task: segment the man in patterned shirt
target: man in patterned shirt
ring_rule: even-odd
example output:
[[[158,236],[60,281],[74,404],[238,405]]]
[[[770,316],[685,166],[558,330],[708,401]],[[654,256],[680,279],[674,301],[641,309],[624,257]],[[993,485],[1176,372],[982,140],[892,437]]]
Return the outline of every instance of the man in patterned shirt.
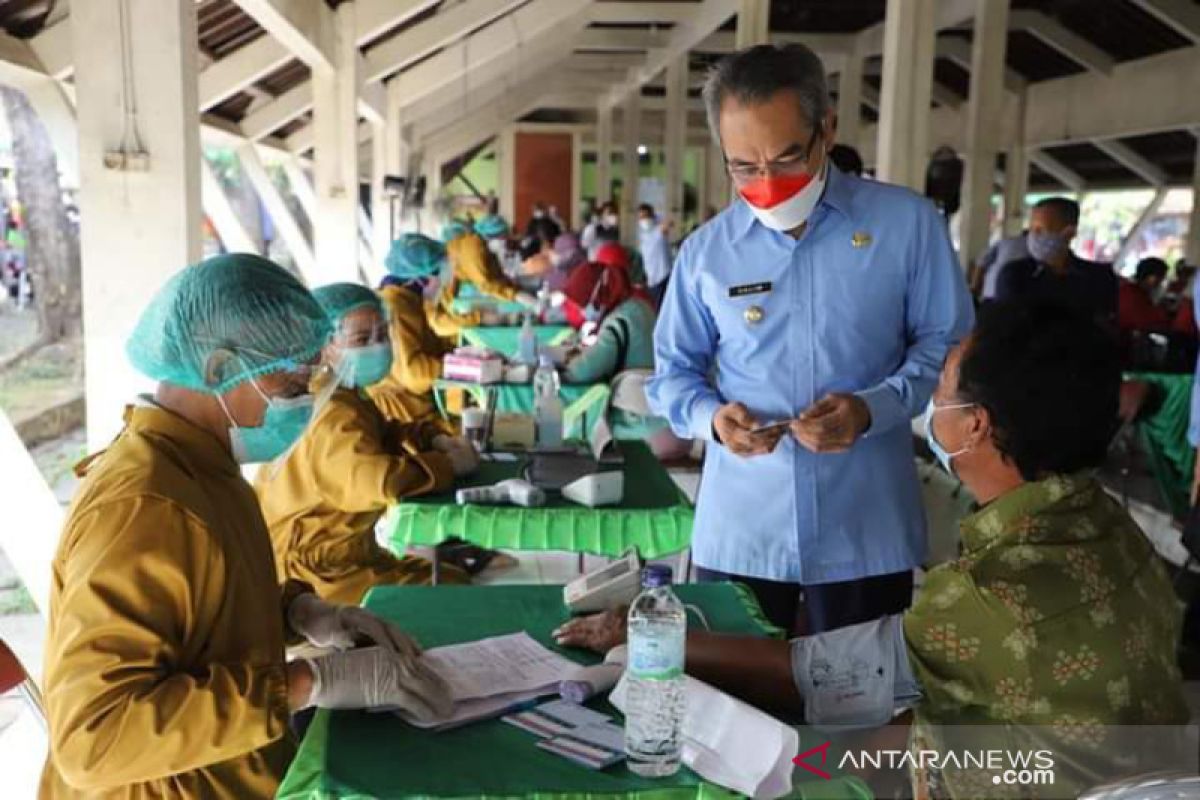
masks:
[[[917,747],[1050,749],[1056,765],[1055,797],[1069,786],[1085,787],[1127,770],[1113,726],[1183,724],[1188,719],[1175,657],[1179,628],[1178,606],[1168,577],[1143,533],[1090,474],[1104,458],[1116,418],[1120,373],[1114,343],[1095,323],[1058,307],[991,306],[970,338],[951,352],[926,416],[931,448],[976,497],[983,509],[962,522],[962,556],[930,571],[912,608],[903,614],[788,642],[688,632],[687,672],[764,707],[803,716],[810,725],[885,725],[898,707],[913,706]],[[623,617],[611,614],[575,620],[557,631],[560,642],[605,650],[624,641]],[[946,769],[935,775],[927,793],[960,797],[1007,796],[988,771]]]

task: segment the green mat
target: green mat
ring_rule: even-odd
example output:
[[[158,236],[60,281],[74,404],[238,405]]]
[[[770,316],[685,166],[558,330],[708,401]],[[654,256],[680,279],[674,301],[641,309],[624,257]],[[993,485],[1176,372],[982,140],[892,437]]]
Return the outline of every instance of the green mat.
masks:
[[[437,797],[442,798],[493,797],[604,798],[631,797],[671,800],[689,798],[732,798],[731,793],[704,783],[686,768],[671,778],[649,780],[633,775],[621,764],[600,772],[585,769],[537,748],[533,736],[496,719],[437,734],[419,731],[389,714],[320,711],[311,726],[277,796],[286,799]],[[558,586],[502,586],[494,587],[382,587],[370,591],[364,605],[403,626],[428,648],[524,630],[543,644],[581,663],[596,663],[596,656],[555,647],[548,634],[567,617]],[[700,607],[714,630],[761,636],[771,632],[762,626],[756,604],[731,583],[678,586],[681,598]],[[831,781],[810,781],[798,786],[795,796],[809,798],[870,798],[868,790],[856,779],[839,777]],[[825,739],[801,730],[801,751]],[[613,712],[606,702],[592,703],[599,711]]]
[[[462,329],[460,336],[460,344],[488,348],[497,352],[508,358],[515,358],[519,351],[520,326],[498,326],[496,327],[474,327]],[[539,346],[554,346],[562,344],[571,338],[575,331],[569,326],[539,325],[533,327]]]
[[[616,558],[631,546],[637,546],[643,558],[654,558],[681,551],[690,544],[694,509],[644,442],[629,441],[620,443],[626,461],[625,500],[618,506],[595,509],[581,507],[553,494],[547,507],[530,509],[506,506],[458,506],[452,492],[407,500],[393,508],[384,521],[387,540],[394,551],[401,553],[409,544],[432,545],[451,537],[462,538],[484,547],[523,550],[551,550],[592,553]],[[460,488],[489,485],[521,474],[525,462],[509,463],[484,462],[477,474],[460,483]]]
[[[1185,519],[1190,507],[1190,492],[1196,453],[1187,439],[1193,378],[1191,374],[1129,373],[1126,378],[1151,384],[1160,400],[1154,413],[1137,421],[1136,427],[1149,456],[1151,469],[1168,508],[1177,519]]]

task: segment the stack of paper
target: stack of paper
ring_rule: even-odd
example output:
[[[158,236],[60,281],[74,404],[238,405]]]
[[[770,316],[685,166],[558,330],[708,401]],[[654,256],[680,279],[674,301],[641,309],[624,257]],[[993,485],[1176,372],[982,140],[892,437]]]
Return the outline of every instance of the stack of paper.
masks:
[[[540,696],[557,693],[559,683],[577,667],[575,663],[547,649],[525,633],[514,634],[427,650],[423,657],[425,663],[445,680],[450,688],[456,708],[449,718],[430,723],[417,721],[402,711],[396,712],[413,725],[427,729],[444,730],[482,719],[495,717],[523,708]]]

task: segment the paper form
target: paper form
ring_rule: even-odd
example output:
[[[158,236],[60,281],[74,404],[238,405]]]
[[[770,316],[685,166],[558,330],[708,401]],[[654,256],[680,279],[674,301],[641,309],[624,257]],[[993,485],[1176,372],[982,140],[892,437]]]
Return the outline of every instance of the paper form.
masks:
[[[467,643],[436,648],[426,651],[423,657],[424,663],[440,675],[450,687],[452,699],[457,703],[464,701],[510,694],[552,689],[557,692],[558,683],[576,668],[576,664],[541,645],[524,632]]]

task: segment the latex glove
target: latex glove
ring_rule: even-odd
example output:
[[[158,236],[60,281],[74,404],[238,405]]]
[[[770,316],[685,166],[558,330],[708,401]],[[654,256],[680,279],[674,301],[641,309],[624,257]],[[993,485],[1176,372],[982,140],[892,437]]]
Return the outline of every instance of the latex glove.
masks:
[[[536,296],[527,292],[521,291],[516,294],[515,301],[528,308],[536,308],[538,304],[538,300]]]
[[[363,638],[399,656],[414,658],[421,654],[421,649],[415,640],[398,627],[359,607],[327,603],[312,593],[300,594],[288,607],[288,621],[293,631],[303,636],[314,646],[347,650],[354,647],[357,639]]]
[[[426,666],[419,655],[399,655],[381,647],[374,647],[347,651],[307,660],[313,677],[313,686],[307,705],[331,709],[349,709],[395,707],[404,710],[420,721],[431,722],[448,716],[454,710],[449,689],[443,679]]]
[[[439,435],[432,440],[434,449],[446,455],[450,458],[455,476],[460,477],[472,474],[478,469],[480,461],[478,453],[472,444],[464,438],[445,435]]]

